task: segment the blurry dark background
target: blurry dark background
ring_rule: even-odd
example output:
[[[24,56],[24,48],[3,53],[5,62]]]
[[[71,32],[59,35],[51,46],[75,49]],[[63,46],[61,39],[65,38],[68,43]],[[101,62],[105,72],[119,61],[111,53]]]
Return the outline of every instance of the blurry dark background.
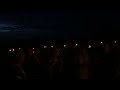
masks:
[[[49,80],[70,79],[76,80],[79,79],[120,79],[119,69],[120,65],[119,57],[120,45],[119,35],[120,23],[120,9],[115,7],[111,4],[103,2],[107,8],[103,7],[99,0],[99,2],[85,1],[85,3],[79,2],[73,3],[75,2],[55,1],[46,1],[48,0],[41,1],[33,0],[29,1],[25,0],[24,1],[20,0],[13,1],[6,1],[0,3],[0,61],[0,72],[1,70],[0,79],[39,79],[44,80],[51,79]],[[114,7],[115,8],[109,8],[107,5]],[[100,6],[102,7],[98,7],[98,3]]]

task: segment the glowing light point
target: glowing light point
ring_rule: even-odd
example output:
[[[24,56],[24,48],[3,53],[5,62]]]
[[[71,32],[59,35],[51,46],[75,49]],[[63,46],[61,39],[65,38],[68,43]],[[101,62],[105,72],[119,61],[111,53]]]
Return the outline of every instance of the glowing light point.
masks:
[[[34,48],[33,49],[34,51]]]
[[[21,49],[20,47],[19,50]]]
[[[52,46],[51,46],[52,48],[54,47]]]
[[[91,48],[91,46],[90,44],[88,48]]]
[[[15,51],[15,49],[12,49],[12,51]]]
[[[66,47],[66,45],[63,46]]]
[[[44,48],[47,48],[47,46],[44,46]]]
[[[103,43],[102,41],[101,44]]]
[[[11,52],[13,50],[10,49],[9,51]]]
[[[77,46],[78,46],[78,44],[74,45]]]
[[[116,41],[113,42],[116,43]]]

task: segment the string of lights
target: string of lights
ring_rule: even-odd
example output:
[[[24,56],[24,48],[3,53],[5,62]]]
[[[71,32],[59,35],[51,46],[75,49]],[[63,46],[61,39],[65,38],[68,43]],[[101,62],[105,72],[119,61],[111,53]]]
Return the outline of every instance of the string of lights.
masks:
[[[46,48],[54,48],[55,46],[56,45],[46,46],[48,45],[42,47],[45,49]],[[8,52],[13,52],[17,49],[13,48],[8,50],[10,51]],[[92,45],[90,44],[89,43],[87,48],[89,49],[92,48]],[[63,47],[60,48],[63,48],[70,47],[66,44],[64,44]],[[78,47],[79,47],[80,44],[77,43],[73,46]],[[33,53],[35,53],[35,48],[31,48],[33,49]],[[100,44],[104,44],[105,43],[101,41]],[[112,42],[116,44],[118,42],[116,41]],[[18,48],[18,50],[21,50],[21,48]]]

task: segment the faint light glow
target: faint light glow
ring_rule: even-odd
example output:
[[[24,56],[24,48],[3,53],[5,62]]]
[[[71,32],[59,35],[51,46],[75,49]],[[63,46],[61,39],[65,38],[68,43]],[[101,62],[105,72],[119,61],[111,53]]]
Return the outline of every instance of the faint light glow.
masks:
[[[91,46],[90,44],[88,48],[91,48]]]
[[[19,50],[21,49],[20,47]]]
[[[12,51],[15,51],[15,49],[12,49]]]
[[[66,45],[63,46],[66,47]]]
[[[13,50],[10,49],[9,51],[11,52]]]
[[[116,43],[116,41],[113,42]]]
[[[9,27],[15,28],[15,25],[9,24],[0,24],[0,28]]]
[[[103,43],[102,41],[101,44]]]
[[[77,46],[78,46],[78,44],[74,45]]]
[[[47,46],[44,46],[44,48],[47,48]]]
[[[54,47],[52,46],[51,46],[52,48]]]
[[[35,51],[32,52],[35,53]]]
[[[34,48],[33,49],[34,51]]]
[[[0,32],[10,32],[12,30],[1,30],[0,28]]]

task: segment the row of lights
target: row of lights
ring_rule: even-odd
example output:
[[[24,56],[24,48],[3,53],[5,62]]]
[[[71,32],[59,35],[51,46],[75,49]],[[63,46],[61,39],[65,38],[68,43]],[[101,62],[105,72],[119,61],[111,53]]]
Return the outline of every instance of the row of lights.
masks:
[[[14,52],[16,50],[14,49],[9,49],[10,52]],[[91,48],[91,46],[90,44],[88,48]],[[46,46],[44,46],[44,48],[49,48]],[[68,46],[64,45],[64,48]],[[34,52],[34,47],[33,49],[33,54]],[[74,45],[77,46],[78,46],[78,44]],[[54,46],[51,46],[52,49]],[[20,47],[19,50],[21,49]]]
[[[10,52],[14,52],[16,50],[14,49],[9,49]],[[47,48],[47,46],[44,46],[44,48]],[[77,46],[78,46],[78,44],[74,45]],[[52,49],[54,46],[51,46]],[[33,51],[34,53],[34,49],[33,47]],[[66,45],[63,46],[66,47]],[[21,49],[20,47],[19,50]]]
[[[117,43],[115,40],[114,43]],[[103,43],[102,41],[101,44]]]
[[[9,49],[9,52],[14,52],[16,50],[14,49]],[[33,49],[33,54],[34,52],[34,47]],[[20,47],[19,50],[21,49]]]
[[[44,48],[47,48],[47,46],[44,46]],[[77,46],[78,46],[78,44],[74,45]],[[52,49],[54,46],[51,46]],[[66,47],[66,45],[63,46]]]
[[[13,52],[15,51],[15,49],[11,49],[8,51]],[[91,45],[88,45],[88,48],[91,48]],[[76,48],[78,45],[79,44],[75,44]],[[64,45],[64,48],[68,46]],[[44,48],[47,48],[47,46],[44,46]],[[99,42],[102,44],[103,44],[103,42]],[[34,47],[33,49],[33,54],[34,52]],[[115,40],[114,43],[117,43]],[[52,49],[54,46],[51,46]],[[19,50],[21,49],[20,47]]]
[[[15,49],[11,49],[8,51],[12,52],[13,51],[14,53]]]
[[[9,49],[10,52],[14,52],[16,50],[14,49]],[[19,50],[21,49],[20,47]]]

